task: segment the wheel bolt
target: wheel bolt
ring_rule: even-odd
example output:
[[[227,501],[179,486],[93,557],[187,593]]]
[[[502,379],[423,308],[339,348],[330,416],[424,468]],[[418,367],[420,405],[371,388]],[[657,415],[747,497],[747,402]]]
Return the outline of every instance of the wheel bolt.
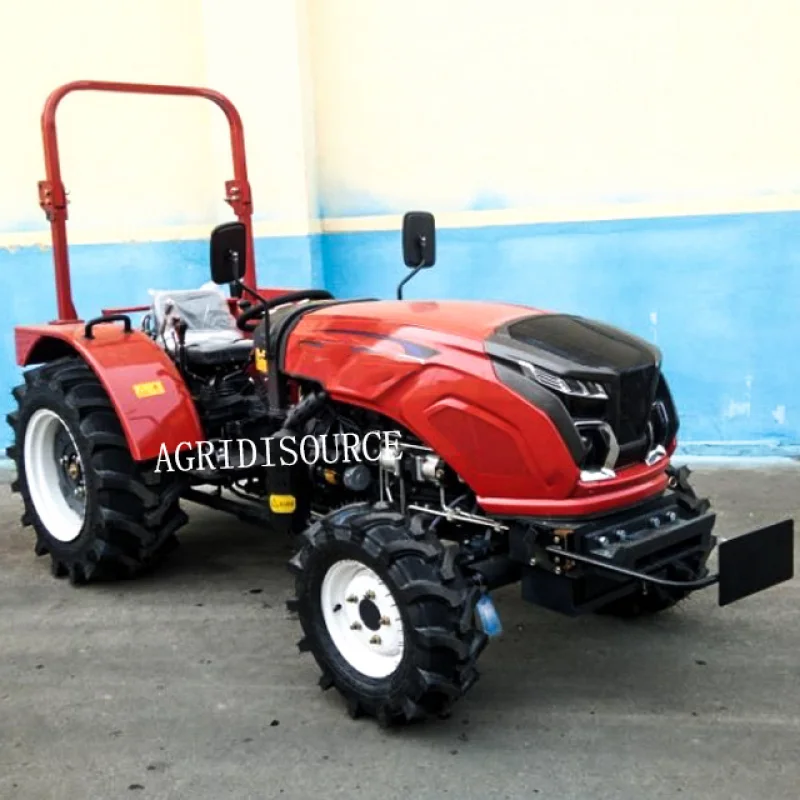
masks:
[[[380,620],[380,624],[384,626],[389,626],[391,623],[390,618],[387,616],[382,616]]]
[[[374,600],[376,596],[374,591],[372,590],[368,590],[365,594],[365,599],[370,600],[370,601]]]
[[[358,601],[358,597],[354,595],[351,595],[346,598],[346,602],[353,603],[357,603]]]
[[[381,644],[381,640],[380,636],[376,635],[373,635],[370,639],[370,644],[376,645],[380,645]]]
[[[351,630],[360,630],[362,629],[362,625],[360,622],[356,621],[350,625]]]

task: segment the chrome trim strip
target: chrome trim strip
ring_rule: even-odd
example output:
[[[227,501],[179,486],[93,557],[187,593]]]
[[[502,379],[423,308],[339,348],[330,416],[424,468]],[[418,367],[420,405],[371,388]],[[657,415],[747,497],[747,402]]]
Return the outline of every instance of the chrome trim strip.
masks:
[[[599,383],[592,381],[585,381],[575,378],[569,378],[580,386],[580,392],[569,386],[566,379],[528,362],[519,359],[517,363],[525,375],[545,387],[564,395],[580,398],[598,400],[609,400],[608,394]],[[594,391],[590,391],[590,387],[594,387]]]
[[[610,469],[602,468],[599,470],[583,470],[580,474],[580,480],[583,482],[595,482],[613,479],[616,477],[616,473]]]
[[[645,464],[648,466],[652,466],[667,455],[666,449],[661,445],[657,445],[656,447],[649,451],[645,458]]]

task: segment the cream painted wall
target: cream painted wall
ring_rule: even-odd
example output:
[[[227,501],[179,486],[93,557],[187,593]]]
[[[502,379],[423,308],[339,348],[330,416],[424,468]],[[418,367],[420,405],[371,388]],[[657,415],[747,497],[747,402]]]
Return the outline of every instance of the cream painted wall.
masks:
[[[404,3],[357,0],[125,0],[33,0],[25,5],[0,0],[0,68],[9,79],[0,88],[4,124],[0,165],[0,240],[19,240],[19,231],[33,229],[35,241],[47,241],[45,222],[37,204],[36,181],[44,176],[38,118],[47,92],[64,81],[85,77],[211,85],[230,95],[244,117],[258,232],[304,233],[313,228],[320,209],[325,217],[398,212],[415,204],[441,211],[478,209],[548,209],[551,218],[587,218],[586,208],[606,203],[621,217],[647,202],[685,204],[704,200],[706,212],[730,210],[738,198],[785,208],[800,197],[800,117],[790,102],[797,94],[800,58],[792,36],[800,21],[800,5],[794,0],[649,0],[609,0],[601,6],[591,0],[498,0],[408,0]],[[230,212],[222,201],[222,181],[231,176],[226,128],[219,110],[195,100],[76,95],[64,101],[59,119],[73,241],[139,238],[199,235]]]
[[[62,83],[82,78],[211,86],[229,95],[241,112],[244,123],[258,232],[307,233],[316,211],[313,162],[313,128],[303,0],[139,0],[32,0],[25,4],[0,0],[0,74],[6,76],[0,89],[3,146],[0,155],[0,246],[49,242],[47,224],[38,206],[37,181],[45,177],[39,120],[47,94]],[[71,197],[69,232],[72,242],[204,236],[215,221],[232,218],[224,199],[224,181],[232,176],[228,130],[224,115],[212,104],[196,99],[77,93],[64,99],[57,116],[64,180]]]
[[[311,78],[309,65],[305,0],[203,0],[209,84],[226,94],[235,102],[244,120],[251,183],[254,195],[254,218],[262,231],[308,233],[310,219],[316,219],[316,194],[314,160],[314,137]],[[224,119],[214,119],[214,143],[217,181],[229,178],[229,147]],[[224,202],[217,202],[218,216],[227,214]]]
[[[5,77],[0,91],[3,120],[0,162],[0,229],[6,232],[32,228],[46,230],[46,223],[38,205],[36,182],[44,176],[39,116],[47,94],[62,83],[85,78],[127,81],[202,84],[205,77],[205,55],[200,0],[68,0],[31,0],[25,4],[1,0],[0,27],[4,34],[0,55],[0,73]],[[209,217],[213,192],[207,173],[197,167],[208,162],[211,155],[207,108],[200,101],[81,93],[66,97],[59,110],[58,121],[64,182],[70,194],[70,225],[76,229],[112,229],[134,232],[137,228],[174,223],[194,223]]]
[[[653,201],[688,203],[703,200],[722,211],[736,198],[762,197],[765,193],[800,193],[800,115],[796,110],[800,73],[800,54],[795,33],[800,26],[800,4],[792,0],[610,0],[497,0],[406,0],[401,3],[370,0],[309,0],[316,100],[316,124],[321,202],[327,216],[395,212],[416,204],[443,210],[504,207],[561,208],[568,217],[577,205]]]

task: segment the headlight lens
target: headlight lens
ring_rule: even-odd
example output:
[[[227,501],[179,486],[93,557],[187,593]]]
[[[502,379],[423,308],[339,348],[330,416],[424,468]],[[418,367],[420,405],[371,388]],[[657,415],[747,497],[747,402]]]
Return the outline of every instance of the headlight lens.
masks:
[[[564,378],[527,362],[519,361],[519,365],[525,375],[535,380],[543,386],[564,395],[591,400],[608,400],[608,395],[602,384],[596,382],[579,380],[572,378]]]

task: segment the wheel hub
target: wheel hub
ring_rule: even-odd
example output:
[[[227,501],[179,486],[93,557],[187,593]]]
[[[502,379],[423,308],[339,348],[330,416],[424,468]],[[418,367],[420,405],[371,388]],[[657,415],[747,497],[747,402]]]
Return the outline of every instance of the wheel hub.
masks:
[[[84,522],[86,498],[85,481],[79,452],[72,436],[61,417],[49,408],[40,408],[32,414],[26,425],[24,445],[24,456],[26,480],[33,504],[43,524],[54,538],[63,542],[73,541],[80,533]]]
[[[323,580],[320,599],[325,623],[332,640],[339,653],[354,669],[372,678],[383,678],[393,673],[401,663],[404,647],[404,630],[401,614],[390,590],[377,573],[357,560],[341,560],[330,566]]]
[[[84,478],[80,456],[69,432],[62,426],[55,436],[54,445],[54,455],[60,466],[59,486],[66,503],[79,514],[83,513],[85,494]]]
[[[377,631],[381,626],[381,614],[377,605],[370,600],[365,598],[359,604],[359,612],[362,622],[367,628],[373,631]]]

